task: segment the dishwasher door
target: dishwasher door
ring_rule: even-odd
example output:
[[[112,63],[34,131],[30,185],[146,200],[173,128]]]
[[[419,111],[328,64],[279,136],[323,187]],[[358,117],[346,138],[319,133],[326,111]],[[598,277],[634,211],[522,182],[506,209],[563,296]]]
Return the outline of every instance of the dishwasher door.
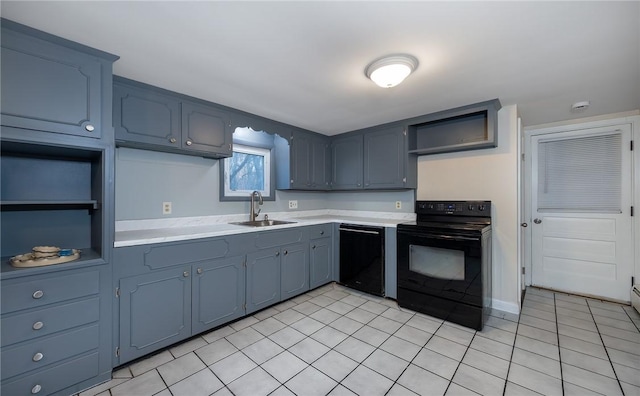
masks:
[[[340,224],[340,283],[344,285],[361,291],[380,296],[384,296],[384,227],[376,227],[347,224]]]

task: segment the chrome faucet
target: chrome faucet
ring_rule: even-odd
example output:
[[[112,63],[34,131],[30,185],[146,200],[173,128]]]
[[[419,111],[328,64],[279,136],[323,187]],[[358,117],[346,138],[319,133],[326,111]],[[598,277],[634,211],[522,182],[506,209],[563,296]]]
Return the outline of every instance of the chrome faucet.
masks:
[[[255,221],[261,210],[262,209],[258,208],[257,212],[255,211],[256,207],[255,199],[257,195],[258,201],[258,205],[262,205],[263,203],[263,198],[260,192],[258,191],[253,191],[251,194],[250,218],[250,221]]]

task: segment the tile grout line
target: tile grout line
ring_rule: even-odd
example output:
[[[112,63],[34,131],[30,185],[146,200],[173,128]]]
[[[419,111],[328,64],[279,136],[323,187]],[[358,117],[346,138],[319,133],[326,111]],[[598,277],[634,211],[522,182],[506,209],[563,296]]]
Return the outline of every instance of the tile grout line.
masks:
[[[598,335],[601,341],[606,354],[615,376],[616,376],[616,380],[621,391],[621,394],[624,395],[624,390],[622,387],[621,383],[610,355],[607,347],[605,343],[597,323],[595,319],[594,315],[591,309],[591,305],[589,303],[589,299],[586,299],[587,305],[587,306],[592,317],[592,319],[596,327]]]
[[[514,341],[511,350],[511,354],[509,359],[509,363],[506,375],[504,388],[503,389],[503,394],[501,395],[505,396],[506,394],[506,388],[508,384],[509,380],[508,380],[511,367],[513,360],[513,356],[515,349],[516,341],[518,336],[518,332],[520,323],[520,319],[522,315],[522,307],[526,298],[526,288],[525,291],[524,297],[522,301],[522,305],[520,308],[520,312],[518,315],[518,320],[516,324],[516,327]],[[554,309],[555,311],[555,307],[554,305]]]
[[[557,309],[557,305],[556,292],[553,293],[555,323],[556,325],[556,334],[558,345],[558,353],[560,373],[561,386],[563,395],[565,394],[565,383],[564,379],[563,370],[562,358],[560,341],[559,336],[560,336],[559,331],[558,316]]]

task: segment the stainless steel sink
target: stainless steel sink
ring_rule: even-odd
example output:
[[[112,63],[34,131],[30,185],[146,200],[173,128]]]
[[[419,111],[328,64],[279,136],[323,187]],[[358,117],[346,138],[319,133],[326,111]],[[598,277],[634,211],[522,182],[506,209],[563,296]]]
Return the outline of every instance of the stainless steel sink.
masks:
[[[267,220],[257,220],[253,221],[235,222],[230,223],[230,224],[247,226],[256,227],[263,227],[270,226],[288,224],[292,224],[296,222],[287,221],[273,220],[269,219]]]

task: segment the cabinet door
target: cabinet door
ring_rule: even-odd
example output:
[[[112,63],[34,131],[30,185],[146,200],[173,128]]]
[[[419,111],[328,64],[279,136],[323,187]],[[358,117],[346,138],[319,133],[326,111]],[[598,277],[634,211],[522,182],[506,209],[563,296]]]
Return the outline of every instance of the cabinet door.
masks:
[[[180,148],[181,141],[180,103],[178,99],[148,90],[124,85],[114,84],[113,109],[113,116],[116,140],[125,142]]]
[[[226,112],[216,108],[188,102],[182,102],[182,148],[192,150],[223,156],[232,156],[232,133],[229,116]]]
[[[313,153],[312,148],[312,135],[296,131],[295,131],[292,134],[290,153],[291,152],[290,170],[291,180],[290,187],[296,189],[307,189],[311,188],[311,175],[312,157]]]
[[[405,186],[406,179],[405,166],[407,159],[406,137],[402,126],[387,128],[368,132],[364,134],[364,189],[373,189],[401,188]]]
[[[192,320],[192,333],[199,333],[237,318],[244,315],[245,291],[245,279],[244,256],[237,256],[199,264],[192,267],[193,279]]]
[[[281,249],[281,299],[284,300],[303,293],[309,290],[309,270],[308,251],[306,243],[300,243],[286,246]]]
[[[312,289],[332,281],[331,249],[331,238],[321,238],[310,241],[310,288]]]
[[[247,286],[246,297],[246,312],[247,314],[274,304],[280,301],[280,272],[280,252],[278,248],[267,248],[251,254],[247,254],[247,267],[246,282]]]
[[[120,360],[121,364],[187,338],[191,335],[191,281],[190,266],[154,272],[139,276],[121,279],[120,284]]]
[[[2,125],[20,128],[99,138],[102,136],[102,64],[96,57],[40,40],[35,39],[7,29],[2,29],[1,80]]]
[[[320,137],[314,137],[312,141],[311,154],[312,163],[311,166],[311,188],[315,190],[326,190],[330,188],[331,174],[331,165],[330,161],[331,157],[331,152],[328,138]]]
[[[363,139],[362,135],[353,135],[334,139],[331,146],[332,154],[332,177],[331,186],[333,190],[350,189],[362,189],[363,167]]]

